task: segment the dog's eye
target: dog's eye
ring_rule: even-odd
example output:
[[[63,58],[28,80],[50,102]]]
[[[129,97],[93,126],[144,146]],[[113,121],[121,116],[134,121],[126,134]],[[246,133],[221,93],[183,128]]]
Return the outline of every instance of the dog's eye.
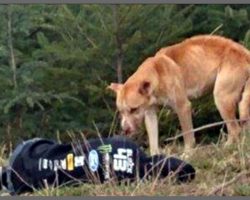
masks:
[[[139,108],[131,108],[130,113],[135,113],[138,109]]]

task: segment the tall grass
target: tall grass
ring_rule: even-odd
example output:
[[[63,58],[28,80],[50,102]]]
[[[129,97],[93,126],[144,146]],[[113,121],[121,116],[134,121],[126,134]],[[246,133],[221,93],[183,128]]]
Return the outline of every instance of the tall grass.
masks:
[[[74,186],[60,186],[56,188],[49,186],[42,190],[37,190],[31,194],[23,194],[26,195],[53,196],[101,196],[105,195],[118,196],[135,196],[139,195],[154,196],[167,196],[178,195],[185,196],[190,195],[194,196],[223,195],[250,195],[250,135],[243,132],[240,143],[228,147],[224,147],[224,136],[222,135],[216,143],[210,143],[209,145],[199,144],[197,145],[192,154],[186,161],[190,163],[196,168],[196,176],[195,180],[189,183],[179,184],[174,183],[172,177],[168,177],[162,180],[146,180],[142,182],[126,183],[119,184],[111,183],[99,184],[98,182],[91,184],[81,184],[76,187]],[[184,145],[174,142],[161,149],[161,152],[167,155],[173,155],[180,158]],[[6,156],[4,156],[4,145],[0,150],[0,160],[1,164],[4,164],[6,160]]]
[[[163,180],[150,180],[141,182],[117,185],[115,184],[83,184],[77,187],[70,187],[48,188],[34,193],[35,195],[52,196],[66,196],[70,195],[77,196],[81,195],[96,196],[110,195],[113,196],[121,196],[125,195],[129,196],[144,195],[154,196],[191,195],[198,196],[202,195],[206,196],[211,195],[250,195],[250,135],[245,133],[244,132],[240,143],[228,147],[224,147],[224,137],[220,137],[220,140],[216,143],[212,143],[208,145],[198,144],[194,150],[193,154],[186,160],[195,167],[197,175],[194,181],[189,183],[181,184],[176,184],[170,176]],[[167,155],[173,155],[180,157],[183,150],[183,145],[174,143],[160,150]]]

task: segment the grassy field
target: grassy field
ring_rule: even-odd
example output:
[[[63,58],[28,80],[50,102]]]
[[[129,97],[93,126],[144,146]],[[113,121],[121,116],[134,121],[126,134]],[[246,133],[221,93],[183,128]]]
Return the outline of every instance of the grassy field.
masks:
[[[173,180],[170,178],[163,180],[157,180],[140,183],[134,183],[130,185],[117,185],[110,183],[100,185],[86,184],[76,187],[67,187],[63,186],[59,188],[52,188],[48,187],[47,189],[36,191],[31,194],[24,194],[24,195],[59,196],[82,196],[86,195],[91,196],[120,195],[134,196],[138,195],[163,196],[178,195],[185,196],[190,195],[194,196],[223,195],[250,195],[250,134],[243,134],[240,144],[226,148],[223,146],[224,142],[223,138],[216,144],[202,145],[204,144],[198,144],[193,153],[187,160],[189,162],[195,167],[197,173],[194,181],[186,184],[173,184]],[[162,152],[168,155],[180,156],[180,154],[183,150],[183,145],[171,144],[162,149]],[[0,158],[1,163],[5,161]],[[2,195],[6,195],[6,193],[2,193]]]

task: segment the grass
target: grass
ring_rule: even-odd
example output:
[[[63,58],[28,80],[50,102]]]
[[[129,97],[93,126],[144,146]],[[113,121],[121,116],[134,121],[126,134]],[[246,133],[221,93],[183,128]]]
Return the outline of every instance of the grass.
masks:
[[[250,135],[244,133],[240,143],[226,148],[223,146],[224,142],[222,138],[217,144],[212,143],[208,145],[198,144],[190,157],[186,160],[194,166],[197,174],[195,180],[186,184],[174,184],[170,178],[164,180],[152,181],[148,181],[141,183],[132,183],[128,185],[123,184],[117,185],[111,183],[103,184],[84,184],[77,187],[69,186],[62,186],[58,188],[53,188],[49,187],[45,189],[37,191],[31,194],[23,194],[26,195],[53,196],[111,196],[115,195],[120,196],[126,195],[127,196],[135,196],[139,195],[148,196],[176,196],[174,195],[187,196],[191,195],[194,196],[225,195],[230,196],[234,195],[241,196],[246,196],[250,195]],[[183,152],[183,146],[180,144],[169,144],[161,151],[167,155],[174,155],[179,157],[181,152]]]

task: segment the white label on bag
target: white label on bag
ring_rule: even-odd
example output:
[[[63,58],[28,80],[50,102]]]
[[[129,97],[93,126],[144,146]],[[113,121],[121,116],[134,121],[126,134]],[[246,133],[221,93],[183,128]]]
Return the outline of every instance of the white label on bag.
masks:
[[[117,154],[114,154],[113,158],[113,167],[115,171],[120,171],[129,173],[133,173],[133,171],[134,163],[132,158],[133,152],[133,150],[131,149],[118,148],[117,150]]]

